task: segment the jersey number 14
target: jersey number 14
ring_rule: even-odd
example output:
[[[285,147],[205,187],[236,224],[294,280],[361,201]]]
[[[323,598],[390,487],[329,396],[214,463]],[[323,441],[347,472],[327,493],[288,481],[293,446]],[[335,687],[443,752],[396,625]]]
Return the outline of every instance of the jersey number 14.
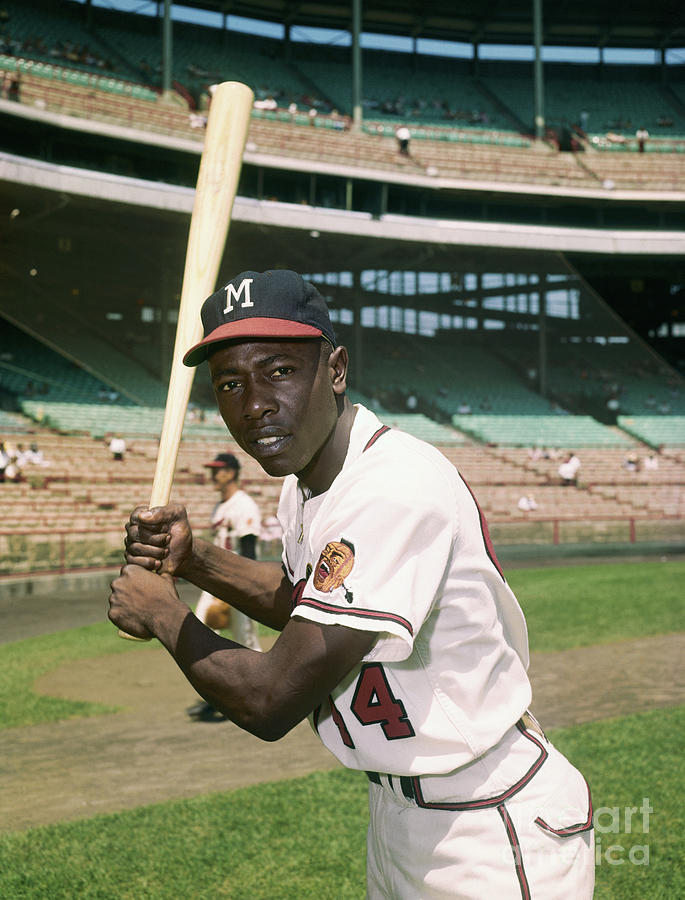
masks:
[[[362,666],[351,705],[351,711],[363,726],[380,725],[387,740],[396,740],[414,736],[415,731],[407,715],[403,702],[395,697],[392,692],[381,663],[369,663]],[[340,712],[330,697],[332,718],[338,729],[344,744],[353,750],[355,746]]]

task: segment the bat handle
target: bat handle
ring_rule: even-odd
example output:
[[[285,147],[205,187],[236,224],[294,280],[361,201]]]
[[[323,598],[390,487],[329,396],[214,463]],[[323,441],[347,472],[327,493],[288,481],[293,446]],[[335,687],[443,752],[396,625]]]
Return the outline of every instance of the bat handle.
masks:
[[[120,629],[118,631],[118,636],[123,639],[136,642],[149,642],[152,638],[144,638],[131,635],[124,631]]]

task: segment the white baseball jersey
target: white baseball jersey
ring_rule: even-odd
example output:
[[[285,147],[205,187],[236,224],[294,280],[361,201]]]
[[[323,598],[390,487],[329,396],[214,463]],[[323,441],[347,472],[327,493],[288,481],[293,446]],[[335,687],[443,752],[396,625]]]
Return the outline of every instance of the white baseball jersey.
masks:
[[[243,490],[238,490],[228,500],[217,503],[212,514],[211,523],[214,534],[214,545],[240,553],[239,539],[250,534],[259,535],[261,528],[261,522],[259,509],[255,501]]]
[[[283,562],[293,584],[293,615],[324,624],[336,624],[380,633],[374,647],[310,719],[325,744],[346,767],[404,775],[441,774],[465,765],[495,745],[526,710],[531,700],[527,631],[522,611],[501,572],[490,543],[487,526],[470,491],[452,464],[435,448],[407,434],[386,427],[367,409],[358,405],[344,466],[327,492],[310,498],[293,474],[284,481],[278,517],[283,528]]]

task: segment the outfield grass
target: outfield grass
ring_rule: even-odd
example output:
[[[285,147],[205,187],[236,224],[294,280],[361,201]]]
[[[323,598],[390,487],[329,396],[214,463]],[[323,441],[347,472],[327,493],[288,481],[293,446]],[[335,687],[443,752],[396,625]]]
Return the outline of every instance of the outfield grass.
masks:
[[[522,606],[528,623],[530,646],[533,651],[555,651],[679,631],[685,629],[685,562],[634,562],[624,561],[616,564],[575,566],[504,571]]]
[[[621,564],[514,570],[506,574],[526,613],[532,650],[552,651],[682,630],[685,604],[682,587],[685,582],[685,562]],[[25,640],[0,646],[0,729],[55,721],[74,716],[90,716],[112,711],[112,707],[36,695],[31,688],[35,680],[65,662],[123,652],[148,652],[154,645],[119,640],[111,623],[104,623]]]
[[[140,808],[136,810],[58,826],[40,827],[21,834],[0,836],[0,896],[20,900],[72,900],[76,898],[111,900],[176,900],[180,898],[228,898],[242,900],[363,900],[367,785],[363,775],[342,769],[280,783],[256,786],[224,794]],[[595,900],[674,900],[685,895],[685,878],[680,861],[680,844],[684,823],[680,795],[681,737],[685,723],[685,706],[553,731],[551,738],[582,770],[592,785],[595,808],[599,810]],[[646,823],[639,811],[633,814],[630,831],[626,830],[626,807],[640,807],[647,797],[652,810]]]
[[[113,815],[0,836],[0,896],[18,900],[71,900],[76,897],[110,900],[167,900],[217,898],[237,900],[363,900],[367,781],[358,773],[336,770],[280,783],[255,786],[228,793],[141,808]],[[557,730],[550,736],[589,779],[597,812],[597,900],[672,900],[685,894],[679,847],[684,824],[680,798],[681,743],[685,720],[685,706]],[[685,563],[622,564],[519,570],[506,573],[526,612],[533,650],[550,651],[683,630],[682,586]],[[116,653],[148,653],[153,645],[120,641],[110,623],[105,623],[0,646],[0,728],[110,712],[109,706],[35,696],[31,690],[35,679],[64,662]],[[647,823],[640,809],[646,797],[651,808]],[[628,830],[626,808],[635,808]]]

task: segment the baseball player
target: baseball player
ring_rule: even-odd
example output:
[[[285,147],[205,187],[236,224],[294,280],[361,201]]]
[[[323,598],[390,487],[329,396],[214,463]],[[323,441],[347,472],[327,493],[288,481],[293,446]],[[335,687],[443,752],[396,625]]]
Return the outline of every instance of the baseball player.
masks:
[[[209,298],[203,306],[204,339],[185,355],[188,366],[208,361],[219,410],[238,445],[273,476],[286,475],[278,515],[284,531],[282,565],[245,559],[193,538],[183,506],[133,510],[127,530],[127,562],[112,586],[109,618],[130,634],[158,637],[199,692],[236,724],[266,740],[276,740],[306,717],[324,743],[344,765],[367,773],[370,817],[367,841],[367,896],[373,900],[481,900],[485,897],[590,900],[594,881],[591,798],[584,778],[549,741],[530,712],[527,632],[523,614],[499,567],[480,508],[457,471],[436,448],[382,424],[370,410],[352,405],[346,395],[348,351],[336,343],[325,302],[315,287],[291,271],[243,272]],[[212,632],[194,618],[177,596],[172,575],[179,575],[281,632],[269,653],[256,654]]]
[[[226,550],[231,550],[251,559],[256,559],[257,539],[261,529],[261,521],[259,509],[256,503],[240,485],[240,463],[236,456],[230,453],[220,453],[204,467],[211,469],[213,482],[221,498],[214,507],[211,518],[211,524],[214,534],[214,544]],[[194,614],[203,622],[216,631],[231,626],[234,639],[239,643],[254,650],[261,651],[256,623],[243,613],[230,607],[207,591],[202,591]],[[187,712],[192,718],[211,719],[224,717],[206,701],[202,700],[188,708]]]

